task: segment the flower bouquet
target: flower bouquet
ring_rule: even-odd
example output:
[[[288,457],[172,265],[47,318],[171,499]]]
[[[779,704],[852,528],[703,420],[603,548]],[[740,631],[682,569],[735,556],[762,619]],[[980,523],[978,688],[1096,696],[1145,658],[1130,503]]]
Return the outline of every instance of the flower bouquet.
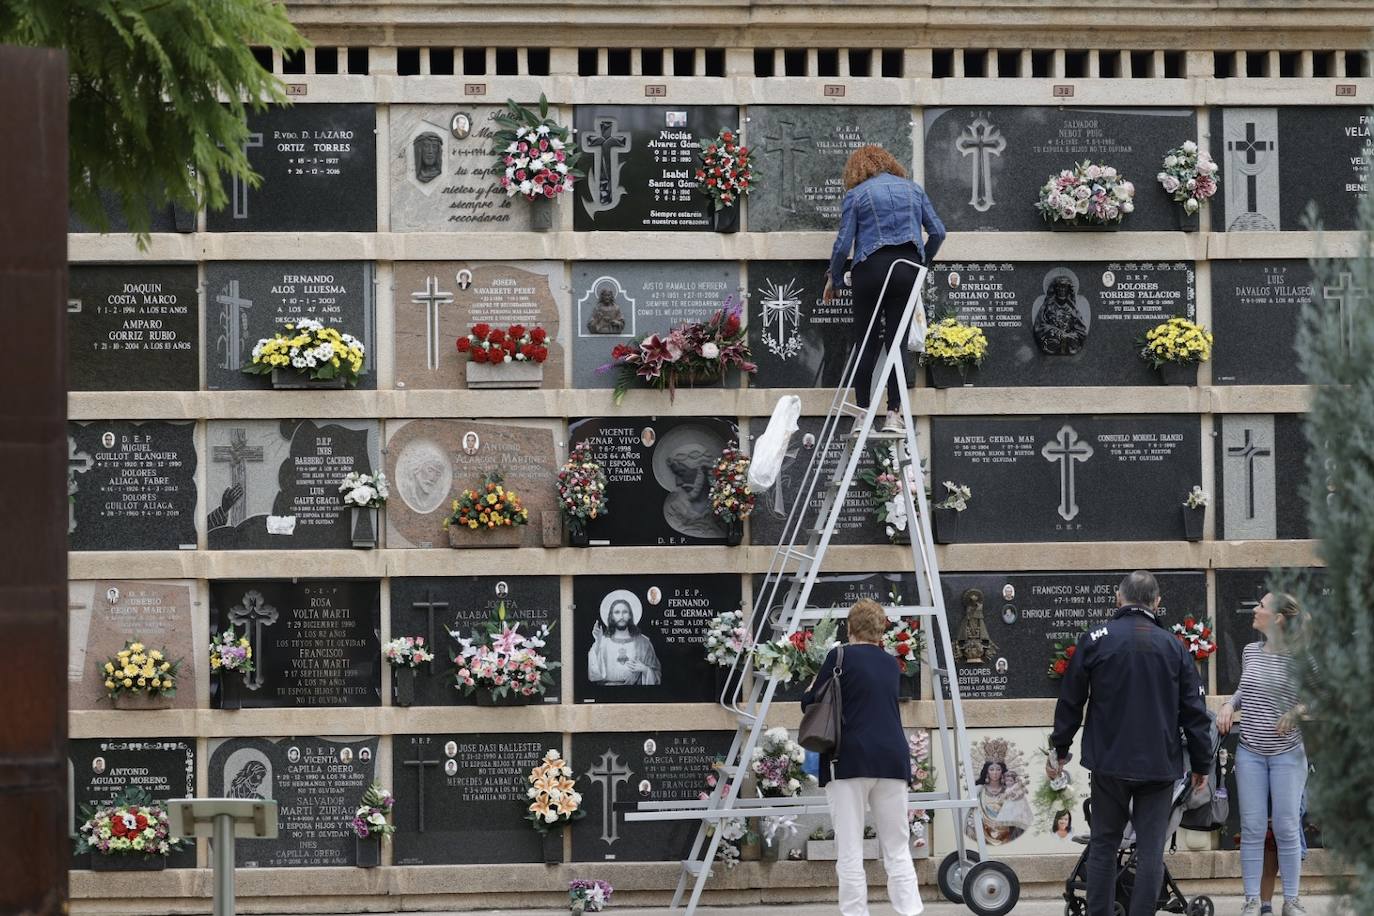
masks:
[[[351,538],[354,548],[370,549],[376,547],[378,527],[377,520],[378,510],[384,506],[389,496],[389,485],[385,473],[379,471],[374,475],[350,471],[338,488],[344,503],[352,512]]]
[[[899,472],[905,479],[906,485],[913,493],[916,482],[915,468],[909,463],[902,474],[899,458],[899,447],[896,443],[871,449],[873,467],[860,471],[858,476],[869,488],[870,503],[873,508],[876,520],[882,525],[890,543],[909,543],[909,535],[906,502],[902,497],[903,485]]]
[[[581,442],[571,448],[567,459],[558,474],[558,489],[560,504],[568,525],[571,545],[575,547],[586,547],[589,541],[587,527],[589,522],[608,513],[607,478],[602,466],[592,458],[587,443]]]
[[[1205,327],[1184,317],[1173,317],[1149,330],[1139,345],[1140,357],[1159,372],[1162,383],[1191,385],[1196,382],[1197,365],[1210,359],[1214,337]]]
[[[917,729],[908,735],[908,747],[911,772],[911,791],[918,793],[935,792],[936,779],[930,735],[926,729]],[[928,857],[931,845],[929,831],[933,819],[930,810],[917,808],[908,812],[913,849],[924,850],[923,857]]]
[[[161,804],[152,800],[150,794],[142,788],[133,787],[126,790],[105,806],[85,806],[82,810],[83,821],[78,829],[75,845],[76,854],[89,854],[92,869],[99,870],[131,868],[138,869],[159,869],[164,867],[168,855],[183,848],[184,840],[171,838],[169,820]]]
[[[494,135],[493,148],[497,156],[494,172],[501,175],[500,183],[508,197],[523,195],[529,202],[553,201],[558,195],[572,191],[575,181],[585,176],[576,166],[583,155],[573,142],[571,130],[548,117],[549,106],[546,98],[541,94],[537,112],[508,99],[506,110],[494,118],[500,128]],[[537,207],[533,214],[533,230],[543,231],[552,227],[552,216],[548,207]]]
[[[425,638],[405,636],[396,638],[383,644],[381,648],[383,657],[391,666],[395,702],[397,706],[406,707],[413,705],[415,696],[416,670],[422,664],[433,663],[435,655],[425,647]]]
[[[569,884],[569,904],[571,913],[576,914],[587,912],[599,912],[609,905],[614,888],[610,883],[599,879],[574,879]]]
[[[1189,614],[1182,623],[1175,623],[1170,630],[1185,646],[1192,657],[1200,663],[1217,651],[1217,645],[1213,637],[1212,631],[1206,618],[1198,619]]]
[[[494,546],[519,546],[521,538],[518,526],[528,525],[529,513],[522,505],[517,493],[504,487],[502,475],[492,470],[484,476],[480,489],[468,489],[451,502],[451,512],[443,521],[443,527],[448,530],[451,547]]]
[[[545,864],[560,864],[563,858],[562,827],[584,816],[581,793],[576,790],[572,771],[558,749],[549,749],[540,762],[528,773],[526,797],[529,801],[526,818],[543,837]]]
[[[1189,541],[1198,541],[1202,540],[1206,508],[1209,502],[1209,497],[1200,485],[1193,485],[1182,504],[1185,534],[1185,539]]]
[[[715,854],[716,860],[722,862],[728,869],[732,869],[741,861],[751,861],[759,859],[761,855],[760,836],[751,818],[747,820],[743,817],[728,817],[714,823],[707,821],[706,836],[712,836],[718,828],[722,835]],[[731,792],[731,781],[723,776],[724,760],[718,756],[713,762],[711,772],[707,774],[705,781],[708,791],[699,792],[698,799],[705,802],[716,792],[722,797]]]
[[[914,679],[919,675],[921,654],[924,649],[924,637],[919,627],[919,620],[909,620],[891,621],[884,635],[882,644],[885,651],[896,658],[901,676]]]
[[[749,766],[749,772],[755,779],[759,797],[790,797],[799,795],[804,787],[815,782],[814,777],[804,771],[805,751],[798,743],[792,740],[786,728],[776,727],[766,731],[754,751]]]
[[[1050,778],[1042,776],[1031,798],[1035,811],[1042,821],[1052,824],[1057,831],[1061,817],[1068,813],[1071,822],[1072,812],[1077,806],[1077,795],[1073,785],[1069,767],[1063,767],[1057,776]],[[1057,763],[1057,753],[1053,747],[1040,749],[1037,753],[1048,763],[1052,756]]]
[[[618,405],[638,377],[657,390],[668,390],[671,402],[679,385],[718,382],[730,368],[749,373],[756,372],[757,366],[749,360],[750,352],[742,319],[742,305],[732,297],[705,322],[683,322],[663,336],[652,334],[636,338],[628,344],[616,344],[612,351],[612,361],[597,371],[616,371],[614,399]]]
[[[469,358],[466,374],[468,388],[509,388],[540,387],[543,379],[543,364],[549,356],[547,333],[542,327],[527,328],[521,324],[511,325],[504,329],[485,323],[473,324],[469,335],[456,339],[457,352]]]
[[[99,670],[107,696],[116,708],[140,708],[147,709],[166,708],[175,695],[180,663],[166,658],[165,650],[149,649],[141,641],[127,641],[121,650],[100,665]]]
[[[708,623],[703,638],[706,659],[711,665],[721,668],[731,668],[742,655],[747,654],[751,639],[744,613],[739,610],[725,612],[716,616]]]
[[[743,534],[743,520],[749,517],[754,509],[756,498],[747,481],[750,458],[732,445],[725,448],[711,471],[710,501],[713,513],[727,528],[727,546],[737,546],[741,543]]]
[[[380,849],[382,840],[395,833],[395,826],[388,821],[396,800],[390,791],[374,780],[366,791],[349,824],[356,836],[357,866],[365,868],[377,867],[380,863]]]
[[[777,679],[786,684],[802,681],[810,681],[819,671],[829,650],[839,644],[836,638],[837,620],[828,616],[810,630],[805,629],[753,646],[752,659],[755,670],[761,675]]]
[[[1047,676],[1052,679],[1062,679],[1077,648],[1076,640],[1057,643],[1047,671]]]
[[[260,339],[253,349],[251,362],[241,370],[248,374],[271,375],[273,388],[284,389],[320,387],[325,388],[340,388],[357,385],[364,366],[365,350],[363,343],[351,335],[327,326],[315,319],[305,318],[293,323],[288,323],[271,338]]]
[[[976,325],[962,321],[950,315],[933,323],[926,330],[925,349],[920,358],[921,363],[928,367],[932,386],[938,388],[960,387],[970,371],[976,371],[988,353],[988,340],[982,329]]]
[[[932,504],[933,535],[937,544],[956,543],[958,536],[958,515],[966,510],[971,499],[971,487],[946,480],[943,484],[947,494],[944,499]]]
[[[232,672],[245,677],[253,672],[254,668],[252,647],[246,633],[240,637],[232,626],[213,636],[209,646],[209,663],[212,674],[218,675],[220,709],[231,709],[238,708],[236,699],[229,696],[227,673]]]
[[[1040,190],[1036,208],[1044,219],[1056,228],[1110,227],[1119,223],[1134,210],[1134,185],[1111,166],[1091,163],[1085,160],[1047,180]]]
[[[454,630],[449,634],[459,642],[459,651],[454,660],[457,667],[455,687],[467,695],[476,695],[478,705],[489,706],[525,705],[543,694],[554,684],[552,672],[559,667],[559,663],[551,661],[542,653],[552,626],[544,625],[527,635],[520,632],[520,624],[507,622],[505,603],[501,601],[492,620],[479,625],[468,638]]]
[[[1190,140],[1166,153],[1157,180],[1173,201],[1182,205],[1183,213],[1189,217],[1199,212],[1202,202],[1215,194],[1219,186],[1218,167],[1208,153],[1200,151],[1197,144]]]
[[[698,189],[711,198],[716,215],[717,229],[732,231],[738,224],[736,205],[740,198],[748,195],[757,177],[747,147],[739,145],[737,133],[729,129],[722,129],[715,138],[700,141],[701,166],[695,172]]]

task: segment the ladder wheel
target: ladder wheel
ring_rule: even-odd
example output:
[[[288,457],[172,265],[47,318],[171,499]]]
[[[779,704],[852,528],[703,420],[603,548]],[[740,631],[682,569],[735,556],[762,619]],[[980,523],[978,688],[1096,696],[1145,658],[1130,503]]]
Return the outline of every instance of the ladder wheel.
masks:
[[[963,863],[959,859],[959,852],[955,850],[947,855],[941,863],[937,872],[937,884],[942,895],[952,903],[959,904],[964,903],[964,894],[965,876],[973,865],[979,862],[978,853],[967,849]]]
[[[969,869],[965,878],[963,890],[964,904],[977,916],[1002,916],[1011,912],[1019,898],[1019,880],[1011,867],[1002,862],[986,861],[975,864]]]

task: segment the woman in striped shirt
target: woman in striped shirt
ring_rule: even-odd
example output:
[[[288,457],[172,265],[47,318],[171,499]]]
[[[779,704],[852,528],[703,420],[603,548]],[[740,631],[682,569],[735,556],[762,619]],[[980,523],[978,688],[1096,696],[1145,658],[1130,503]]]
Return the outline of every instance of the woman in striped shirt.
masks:
[[[1245,900],[1240,916],[1253,916],[1272,911],[1268,901],[1259,901],[1267,821],[1271,819],[1285,898],[1281,916],[1307,916],[1299,898],[1301,858],[1300,805],[1306,783],[1307,761],[1297,721],[1303,710],[1297,699],[1297,668],[1285,641],[1293,639],[1300,609],[1295,599],[1285,594],[1266,593],[1254,611],[1253,627],[1262,637],[1244,648],[1241,678],[1235,695],[1218,710],[1217,723],[1222,735],[1230,731],[1235,711],[1243,710],[1235,771],[1241,819],[1241,862]]]

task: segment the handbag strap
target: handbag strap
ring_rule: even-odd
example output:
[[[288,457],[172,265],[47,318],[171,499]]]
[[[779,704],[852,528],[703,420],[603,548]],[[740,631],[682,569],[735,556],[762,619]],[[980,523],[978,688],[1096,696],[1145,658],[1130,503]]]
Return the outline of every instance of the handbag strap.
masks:
[[[831,753],[831,766],[833,779],[835,763],[839,760],[843,733],[842,712],[843,708],[842,693],[842,684],[844,645],[837,647],[836,661],[832,673],[832,680],[834,687],[834,713],[836,725],[835,747]]]

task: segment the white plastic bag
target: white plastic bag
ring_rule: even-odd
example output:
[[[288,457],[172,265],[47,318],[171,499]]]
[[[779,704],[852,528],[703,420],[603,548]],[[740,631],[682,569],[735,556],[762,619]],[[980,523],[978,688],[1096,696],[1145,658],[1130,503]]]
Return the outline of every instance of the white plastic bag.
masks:
[[[908,352],[921,353],[925,352],[925,344],[928,325],[923,296],[923,288],[928,271],[924,266],[918,269],[917,278],[907,304],[908,309],[912,308],[912,301],[915,301],[913,317],[909,327],[906,345]]]
[[[780,398],[773,411],[766,430],[756,441],[752,450],[748,479],[749,486],[757,493],[770,489],[777,479],[792,435],[797,431],[801,407],[800,397],[793,395]]]

